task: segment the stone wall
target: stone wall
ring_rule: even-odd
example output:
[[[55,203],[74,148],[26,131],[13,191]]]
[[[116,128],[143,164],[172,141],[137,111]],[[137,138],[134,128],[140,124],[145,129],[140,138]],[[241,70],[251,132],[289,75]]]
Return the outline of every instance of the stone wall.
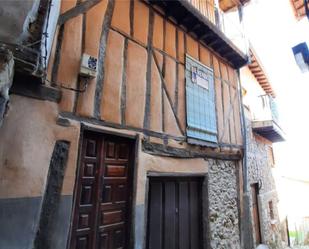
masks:
[[[277,206],[278,200],[274,178],[272,174],[272,170],[271,161],[268,157],[268,147],[272,143],[252,132],[251,122],[248,118],[246,121],[247,127],[247,149],[248,171],[248,177],[249,185],[256,183],[260,186],[258,199],[261,231],[262,242],[267,245],[272,249],[282,248],[280,230],[280,224]],[[272,221],[270,214],[269,203],[271,200],[273,204],[274,218]],[[252,199],[251,202],[251,211],[252,209]],[[253,244],[257,244],[255,240]]]
[[[210,244],[212,249],[237,249],[241,248],[240,245],[239,220],[238,215],[238,188],[236,174],[236,162],[215,160],[209,160],[209,184],[208,188],[209,202]]]

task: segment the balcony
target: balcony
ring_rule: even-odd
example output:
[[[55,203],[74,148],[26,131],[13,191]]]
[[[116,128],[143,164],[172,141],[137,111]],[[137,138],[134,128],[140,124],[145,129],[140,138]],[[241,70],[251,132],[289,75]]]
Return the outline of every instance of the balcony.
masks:
[[[257,103],[256,107],[252,112],[253,117],[252,126],[253,131],[256,133],[272,142],[280,142],[285,141],[284,133],[279,125],[279,118],[277,109],[276,104],[274,100],[271,96],[267,95],[262,95],[257,99]]]
[[[236,7],[236,1],[240,5],[241,3],[237,0],[221,0],[216,5],[214,0],[185,0],[192,4],[195,8],[211,21],[227,38],[231,40],[234,45],[242,52],[247,55],[248,49],[248,43],[246,38],[244,32],[243,28],[239,20],[239,13]]]
[[[219,4],[221,9],[225,12],[240,5],[243,5],[249,2],[251,0],[219,0]]]
[[[218,4],[216,5],[214,0],[177,0],[173,1],[167,0],[147,0],[150,4],[158,6],[164,11],[166,16],[172,19],[178,25],[184,28],[189,33],[221,56],[235,68],[239,68],[248,63],[247,48],[247,43],[239,21],[238,10],[234,11],[230,10],[225,13],[221,11]]]

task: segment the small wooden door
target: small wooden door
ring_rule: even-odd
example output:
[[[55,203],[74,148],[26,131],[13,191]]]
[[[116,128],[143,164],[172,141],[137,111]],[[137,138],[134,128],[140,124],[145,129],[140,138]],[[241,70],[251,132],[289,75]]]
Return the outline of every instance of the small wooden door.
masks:
[[[202,203],[201,199],[202,183],[201,178],[161,178],[155,177],[150,179],[148,214],[147,249],[198,249],[202,248],[202,216],[201,218]]]
[[[260,222],[259,215],[258,196],[258,184],[253,184],[251,185],[252,201],[252,212],[253,219],[256,245],[262,244],[261,243],[261,237]]]
[[[128,248],[130,226],[132,171],[133,147],[131,142],[121,138],[110,136],[105,136],[91,132],[85,132],[83,140],[78,177],[76,184],[75,197],[75,205],[74,216],[71,239],[71,249],[124,249]]]

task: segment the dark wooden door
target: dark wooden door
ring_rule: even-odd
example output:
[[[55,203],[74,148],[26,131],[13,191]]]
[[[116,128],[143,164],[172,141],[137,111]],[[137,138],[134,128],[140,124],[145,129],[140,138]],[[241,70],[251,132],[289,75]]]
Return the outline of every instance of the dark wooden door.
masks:
[[[202,248],[201,238],[202,234],[202,219],[201,215],[202,205],[201,197],[202,183],[201,178],[159,178],[155,177],[150,179],[148,214],[147,249],[198,249]]]
[[[256,245],[261,244],[261,237],[260,222],[259,215],[258,196],[258,184],[253,184],[251,185],[252,201],[252,212],[253,219]]]
[[[75,205],[73,225],[71,240],[71,249],[123,249],[128,248],[130,219],[132,174],[132,163],[133,147],[130,141],[121,138],[110,136],[105,136],[91,132],[85,132],[83,142],[80,160],[80,164],[75,195]]]

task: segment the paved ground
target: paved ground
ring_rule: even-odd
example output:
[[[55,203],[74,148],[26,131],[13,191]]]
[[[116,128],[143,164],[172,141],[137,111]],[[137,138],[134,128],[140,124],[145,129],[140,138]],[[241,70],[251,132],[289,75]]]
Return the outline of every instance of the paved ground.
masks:
[[[294,246],[292,247],[288,247],[285,249],[309,249],[309,246]]]

